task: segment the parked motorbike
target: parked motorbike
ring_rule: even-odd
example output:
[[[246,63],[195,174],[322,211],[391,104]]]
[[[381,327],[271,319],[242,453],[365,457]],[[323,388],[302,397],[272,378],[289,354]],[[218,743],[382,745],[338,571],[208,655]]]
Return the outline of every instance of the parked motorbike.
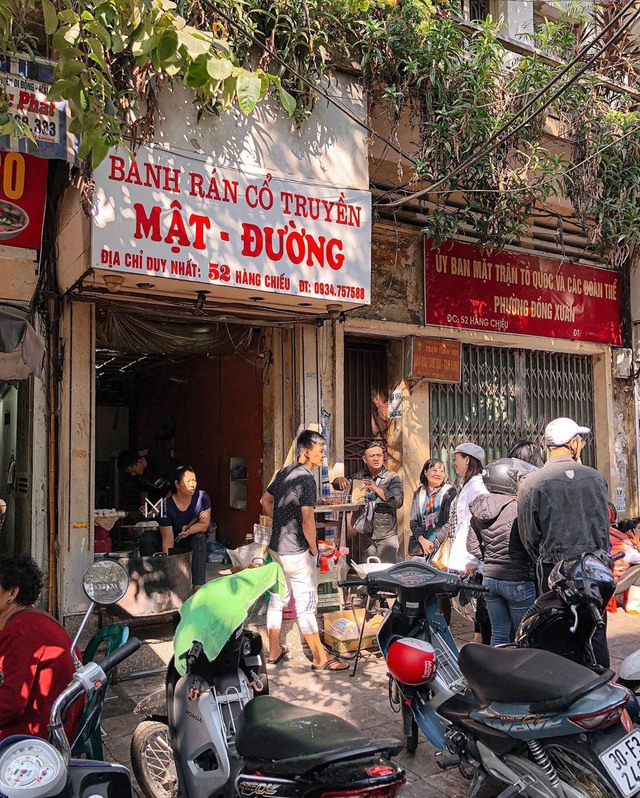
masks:
[[[0,797],[9,798],[132,798],[130,774],[126,767],[119,764],[75,759],[71,759],[71,747],[63,726],[64,717],[72,704],[86,694],[90,695],[101,687],[110,671],[139,648],[140,641],[132,637],[122,646],[99,662],[92,662],[82,665],[75,659],[77,668],[72,681],[56,700],[51,711],[49,728],[50,741],[27,735],[13,735],[0,743]],[[108,605],[117,602],[125,593],[129,582],[126,570],[115,561],[101,560],[91,565],[85,574],[83,584],[85,591],[91,602],[72,645],[73,654],[79,636],[96,604]]]
[[[504,784],[498,798],[513,798],[519,794],[535,798],[574,798],[594,795],[627,798],[640,790],[640,731],[635,729],[626,710],[629,692],[610,683],[613,671],[597,672],[544,650],[490,647],[471,643],[462,648],[457,662],[468,687],[443,699],[436,677],[439,664],[438,655],[429,638],[428,616],[438,594],[454,596],[462,589],[471,589],[456,576],[417,562],[406,562],[350,583],[365,586],[370,594],[393,591],[398,599],[378,633],[380,646],[404,704],[410,708],[416,724],[435,748],[443,752],[437,763],[443,768],[457,766],[463,776],[471,781],[466,798],[475,798],[489,776]],[[481,593],[482,585],[470,588]]]
[[[173,659],[168,667],[166,681],[166,718],[152,700],[137,708],[138,712],[152,709],[149,717],[135,730],[130,757],[138,782],[148,798],[224,796],[276,796],[280,798],[328,798],[332,796],[395,798],[404,781],[404,771],[390,759],[402,748],[398,740],[373,741],[348,722],[329,714],[296,706],[268,695],[261,637],[244,628],[244,622],[232,632],[219,654],[210,660],[201,641],[194,639],[186,658],[186,675],[180,675]],[[212,603],[209,609],[214,616],[222,617],[228,608]],[[202,636],[206,630],[197,629],[193,634]]]
[[[616,584],[611,568],[612,560],[604,551],[597,554],[583,554],[558,563],[549,576],[550,590],[539,597],[525,615],[516,634],[515,643],[520,648],[538,648],[553,652],[591,668],[599,669],[592,645],[592,639],[597,629],[605,627],[605,608],[611,596],[623,593],[632,585],[640,583],[640,566],[631,567]],[[619,667],[615,682],[632,691],[635,696],[640,696],[640,649],[625,658]],[[640,711],[637,705],[629,707],[635,721],[640,715]]]

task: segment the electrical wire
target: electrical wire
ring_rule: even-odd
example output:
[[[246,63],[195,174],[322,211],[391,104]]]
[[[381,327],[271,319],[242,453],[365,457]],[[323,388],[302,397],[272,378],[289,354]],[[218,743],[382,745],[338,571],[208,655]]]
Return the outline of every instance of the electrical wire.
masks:
[[[487,155],[495,149],[505,143],[543,111],[585,72],[591,64],[619,39],[640,15],[640,7],[624,22],[609,41],[578,68],[572,77],[558,89],[537,109],[506,135],[501,135],[506,131],[524,114],[554,85],[576,65],[591,48],[595,44],[606,34],[638,0],[628,0],[624,7],[618,12],[593,40],[586,44],[566,66],[535,94],[533,98],[509,120],[500,127],[487,141],[480,150],[466,159],[442,178],[436,181],[429,187],[418,191],[399,199],[385,204],[380,207],[395,207],[430,193]]]
[[[561,174],[533,186],[523,186],[514,188],[494,189],[478,189],[459,187],[460,193],[469,194],[515,194],[521,192],[528,192],[537,191],[563,178],[570,173],[630,136],[640,131],[640,123],[606,144],[579,162],[568,168]],[[409,185],[405,183],[392,189],[386,189],[379,199],[397,192]],[[428,192],[438,196],[452,193],[450,189],[442,189]],[[415,199],[415,194],[409,194],[406,199]],[[380,207],[390,207],[390,204],[381,204]]]

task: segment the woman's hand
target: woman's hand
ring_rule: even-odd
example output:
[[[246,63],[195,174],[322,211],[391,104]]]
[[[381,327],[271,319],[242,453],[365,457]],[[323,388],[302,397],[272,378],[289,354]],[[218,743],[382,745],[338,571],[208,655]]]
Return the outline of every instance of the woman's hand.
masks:
[[[423,536],[419,537],[419,541],[423,550],[426,555],[430,555],[434,552],[435,547],[434,543]]]

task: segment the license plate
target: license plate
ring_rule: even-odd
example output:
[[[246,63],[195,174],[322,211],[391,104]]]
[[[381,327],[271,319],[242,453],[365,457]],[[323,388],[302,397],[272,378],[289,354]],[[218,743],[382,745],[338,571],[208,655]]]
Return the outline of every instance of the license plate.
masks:
[[[640,789],[640,731],[634,731],[599,755],[600,760],[611,778],[625,798],[635,795]]]

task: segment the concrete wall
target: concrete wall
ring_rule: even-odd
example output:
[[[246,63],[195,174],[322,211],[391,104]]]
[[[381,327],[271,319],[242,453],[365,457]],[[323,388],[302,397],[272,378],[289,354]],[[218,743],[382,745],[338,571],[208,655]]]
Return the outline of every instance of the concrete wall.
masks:
[[[64,617],[80,613],[88,604],[82,588],[82,578],[85,570],[93,561],[94,454],[95,381],[95,309],[92,304],[67,301],[62,305],[61,334],[64,341],[63,371],[60,392],[61,410],[59,418],[58,495],[58,611]]]
[[[368,133],[340,110],[320,98],[312,115],[298,127],[272,102],[260,104],[251,115],[246,116],[236,109],[217,117],[210,114],[204,115],[199,124],[192,92],[177,85],[174,91],[163,90],[159,97],[159,118],[154,137],[158,143],[187,153],[194,152],[210,154],[221,164],[240,164],[328,184],[368,190]],[[327,88],[328,92],[358,117],[366,122],[366,105],[362,88],[353,77],[337,74]]]

